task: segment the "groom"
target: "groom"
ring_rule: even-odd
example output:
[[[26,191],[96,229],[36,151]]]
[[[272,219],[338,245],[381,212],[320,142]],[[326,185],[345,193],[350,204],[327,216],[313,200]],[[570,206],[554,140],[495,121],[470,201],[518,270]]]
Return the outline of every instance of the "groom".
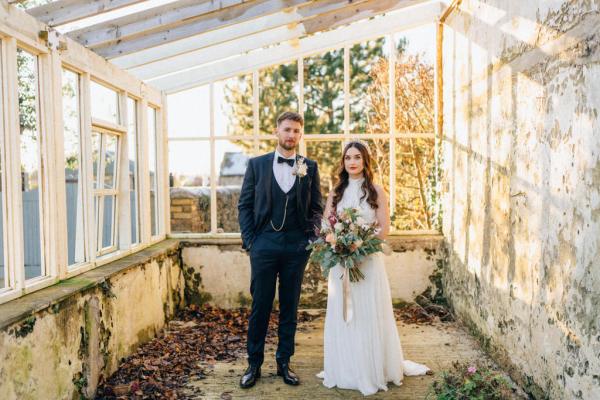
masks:
[[[295,151],[303,132],[303,118],[295,112],[285,112],[278,117],[275,134],[279,140],[275,151],[249,160],[238,204],[240,226],[243,246],[250,256],[252,308],[249,320],[247,342],[248,366],[239,383],[242,388],[252,387],[260,376],[260,369],[264,359],[264,345],[274,298],[277,278],[279,278],[279,310],[278,345],[276,353],[277,373],[286,384],[299,385],[299,379],[289,366],[290,358],[294,353],[294,342],[297,319],[297,312],[303,275],[310,252],[305,249],[321,218],[322,210],[319,175],[316,162],[297,155]]]

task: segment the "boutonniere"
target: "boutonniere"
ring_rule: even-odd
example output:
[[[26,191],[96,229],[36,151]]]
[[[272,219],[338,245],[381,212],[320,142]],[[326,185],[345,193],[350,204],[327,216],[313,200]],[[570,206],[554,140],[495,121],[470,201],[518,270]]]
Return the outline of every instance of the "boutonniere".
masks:
[[[300,178],[305,177],[307,173],[307,165],[305,161],[304,157],[299,157],[297,160],[295,168],[293,172],[293,174],[298,176]]]

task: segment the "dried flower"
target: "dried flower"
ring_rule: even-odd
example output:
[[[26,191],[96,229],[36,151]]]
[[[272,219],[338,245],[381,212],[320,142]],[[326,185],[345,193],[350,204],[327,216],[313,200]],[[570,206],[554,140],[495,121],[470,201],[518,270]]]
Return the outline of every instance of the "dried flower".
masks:
[[[294,168],[293,174],[296,175],[301,178],[307,175],[307,166],[303,157],[299,157],[296,163],[295,170]]]

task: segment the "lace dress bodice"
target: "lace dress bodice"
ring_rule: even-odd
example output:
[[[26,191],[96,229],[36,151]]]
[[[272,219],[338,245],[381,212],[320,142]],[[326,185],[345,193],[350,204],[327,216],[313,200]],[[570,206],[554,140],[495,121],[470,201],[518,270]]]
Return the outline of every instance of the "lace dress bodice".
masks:
[[[360,216],[368,223],[374,222],[376,219],[376,211],[368,204],[366,196],[364,194],[362,186],[364,181],[364,177],[357,179],[349,179],[349,183],[343,194],[341,201],[337,204],[336,209],[338,213],[344,209],[350,207],[360,209]],[[364,196],[364,199],[360,198]]]

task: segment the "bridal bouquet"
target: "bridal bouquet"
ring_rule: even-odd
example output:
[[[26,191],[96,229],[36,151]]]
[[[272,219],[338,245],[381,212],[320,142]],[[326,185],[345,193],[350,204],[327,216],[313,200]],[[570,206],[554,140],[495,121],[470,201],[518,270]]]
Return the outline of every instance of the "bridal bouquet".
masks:
[[[376,237],[380,229],[377,223],[367,223],[359,214],[359,208],[345,208],[339,213],[332,213],[329,217],[323,218],[317,239],[313,241],[306,248],[312,250],[310,261],[321,265],[324,275],[328,276],[329,270],[338,264],[345,268],[351,282],[357,282],[365,277],[358,267],[362,260],[369,255],[383,250],[384,241]]]

